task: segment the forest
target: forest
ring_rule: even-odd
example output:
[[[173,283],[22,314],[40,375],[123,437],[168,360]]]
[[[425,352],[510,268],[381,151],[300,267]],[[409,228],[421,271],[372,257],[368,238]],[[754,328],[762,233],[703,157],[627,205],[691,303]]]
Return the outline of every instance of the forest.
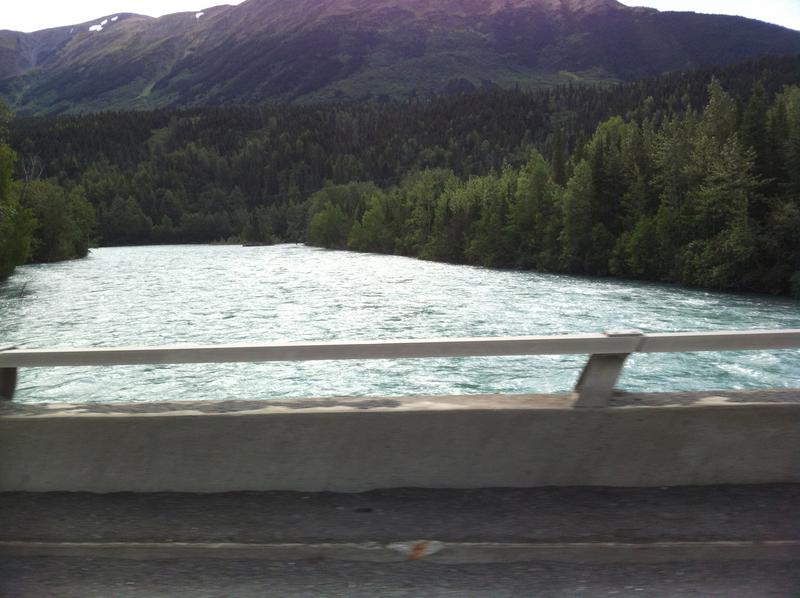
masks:
[[[94,114],[10,121],[0,140],[0,276],[26,260],[51,261],[84,255],[91,241],[104,245],[219,242],[246,243],[306,242],[325,247],[399,254],[474,265],[666,281],[715,289],[800,295],[800,156],[800,56],[753,61],[733,67],[673,74],[630,84],[603,87],[571,86],[526,91],[491,89],[405,102],[243,106]]]
[[[399,185],[385,191],[371,184],[329,186],[310,197],[308,242],[325,247],[407,255],[434,260],[485,266],[665,281],[722,290],[751,290],[800,295],[800,106],[800,87],[787,87],[769,106],[763,88],[757,86],[740,117],[736,104],[716,80],[709,85],[709,102],[703,111],[674,116],[656,126],[648,118],[637,124],[615,116],[600,124],[592,137],[573,154],[566,166],[567,182],[560,185],[555,167],[535,151],[524,166],[461,179],[448,169],[426,170],[409,176]]]
[[[11,116],[7,108],[0,102],[0,281],[12,274],[16,266],[28,262],[52,262],[83,257],[87,255],[95,234],[96,221],[94,208],[87,200],[80,186],[64,187],[57,180],[40,178],[41,171],[37,161],[27,162],[19,159],[17,153],[8,145],[8,126]],[[23,176],[14,179],[15,170],[20,170]]]

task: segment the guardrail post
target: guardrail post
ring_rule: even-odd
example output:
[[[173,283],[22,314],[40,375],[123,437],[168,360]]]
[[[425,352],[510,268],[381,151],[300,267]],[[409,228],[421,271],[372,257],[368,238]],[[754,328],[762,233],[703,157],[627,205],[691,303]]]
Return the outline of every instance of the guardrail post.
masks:
[[[642,332],[637,330],[628,331],[609,331],[604,334],[609,337],[630,337],[631,341],[630,352],[615,354],[592,354],[582,372],[575,387],[578,397],[574,407],[607,407],[626,360],[630,354],[638,349],[644,336]]]
[[[5,400],[9,401],[13,400],[17,383],[17,368],[12,367],[10,368],[0,368],[0,400]],[[17,348],[12,346],[7,346],[5,347],[0,347],[0,352]]]

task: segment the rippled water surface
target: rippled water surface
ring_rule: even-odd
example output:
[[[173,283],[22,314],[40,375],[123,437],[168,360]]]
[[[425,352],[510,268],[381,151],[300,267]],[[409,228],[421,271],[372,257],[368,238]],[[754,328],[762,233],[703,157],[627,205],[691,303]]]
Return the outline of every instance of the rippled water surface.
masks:
[[[25,266],[0,286],[0,344],[29,348],[323,340],[340,340],[560,334],[634,328],[655,332],[727,329],[800,328],[800,302],[765,297],[725,295],[666,286],[494,270],[430,263],[405,258],[329,251],[288,245],[258,248],[187,246],[95,249],[87,259],[52,265]],[[164,366],[21,370],[18,394],[19,402],[68,402],[221,399],[263,399],[306,396],[344,396],[556,391],[571,389],[585,357],[543,357]],[[620,386],[629,390],[687,390],[800,386],[800,354],[796,351],[638,355],[630,360]]]

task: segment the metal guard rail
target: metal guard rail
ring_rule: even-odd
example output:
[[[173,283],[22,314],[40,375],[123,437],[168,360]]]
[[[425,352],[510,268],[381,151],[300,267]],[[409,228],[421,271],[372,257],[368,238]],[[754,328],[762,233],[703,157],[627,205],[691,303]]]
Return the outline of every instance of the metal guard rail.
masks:
[[[149,347],[60,349],[32,349],[0,348],[0,399],[12,400],[15,391],[18,367],[64,367],[207,363],[332,360],[358,359],[356,360],[498,356],[587,354],[591,355],[575,387],[577,407],[602,407],[607,405],[628,356],[633,353],[650,353],[795,349],[800,347],[800,329],[781,330],[721,331],[644,334],[638,330],[611,331],[601,334],[554,336],[379,341],[247,344],[202,346],[196,345]]]

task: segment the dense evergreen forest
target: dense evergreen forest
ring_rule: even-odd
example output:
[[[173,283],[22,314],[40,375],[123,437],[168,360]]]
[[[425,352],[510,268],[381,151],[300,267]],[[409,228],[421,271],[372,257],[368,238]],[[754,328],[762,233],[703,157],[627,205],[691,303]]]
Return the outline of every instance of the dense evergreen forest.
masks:
[[[12,176],[16,156],[6,142],[7,132],[6,128],[10,115],[4,105],[0,104],[0,280],[13,272],[15,266],[25,261],[30,253],[31,233],[32,225],[28,213],[22,209],[11,192]]]
[[[718,289],[800,294],[800,139],[800,57],[766,59],[724,69],[709,69],[609,87],[570,86],[530,91],[486,89],[475,92],[406,102],[210,108],[169,111],[113,113],[12,121],[7,140],[13,148],[0,151],[1,260],[12,265],[26,259],[49,261],[84,254],[90,235],[103,245],[181,242],[252,242],[307,241],[321,246],[403,254],[459,263],[670,281]]]
[[[386,191],[366,183],[327,187],[311,196],[309,242],[320,246],[409,255],[448,262],[595,275],[609,275],[673,282],[724,290],[753,290],[800,294],[800,86],[788,87],[769,105],[762,87],[757,86],[740,115],[735,102],[715,79],[709,87],[709,101],[703,112],[690,111],[667,119],[657,126],[649,119],[628,123],[616,116],[601,123],[590,140],[575,151],[566,168],[568,174],[565,186],[558,183],[556,169],[535,150],[522,168],[507,166],[496,172],[463,180],[447,169],[428,170],[408,176],[401,184]]]
[[[51,262],[87,256],[96,221],[94,208],[86,199],[80,186],[71,185],[67,189],[54,179],[45,180],[40,178],[42,170],[38,160],[19,160],[17,155],[8,144],[8,125],[10,114],[7,108],[0,102],[0,281],[12,274],[16,266],[30,261],[41,262]],[[22,172],[21,178],[14,180],[13,175],[16,168]]]

